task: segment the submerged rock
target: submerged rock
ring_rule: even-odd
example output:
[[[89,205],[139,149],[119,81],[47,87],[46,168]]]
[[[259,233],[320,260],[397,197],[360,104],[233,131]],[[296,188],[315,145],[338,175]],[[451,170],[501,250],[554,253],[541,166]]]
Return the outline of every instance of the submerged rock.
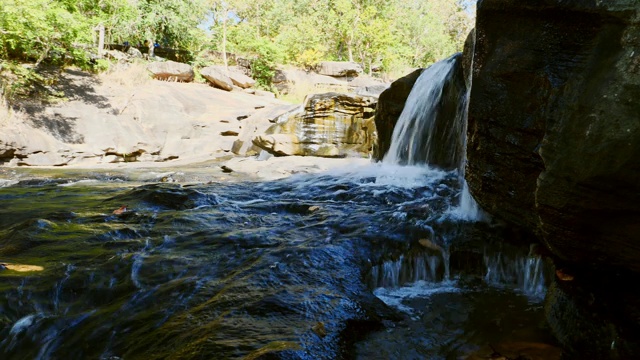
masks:
[[[294,113],[268,129],[265,135],[254,136],[253,144],[275,155],[292,155],[338,157],[353,153],[368,157],[376,141],[376,132],[373,117],[376,98],[331,92],[329,93],[309,95],[305,100],[303,111],[298,113]]]

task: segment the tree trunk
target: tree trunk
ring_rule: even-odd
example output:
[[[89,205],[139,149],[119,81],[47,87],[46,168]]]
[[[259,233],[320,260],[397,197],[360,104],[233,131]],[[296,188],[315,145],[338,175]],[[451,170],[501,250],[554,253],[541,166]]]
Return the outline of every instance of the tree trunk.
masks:
[[[225,70],[228,70],[228,62],[226,49],[227,35],[227,28],[226,13],[224,14],[223,23],[223,32],[222,47],[222,51],[223,59]]]

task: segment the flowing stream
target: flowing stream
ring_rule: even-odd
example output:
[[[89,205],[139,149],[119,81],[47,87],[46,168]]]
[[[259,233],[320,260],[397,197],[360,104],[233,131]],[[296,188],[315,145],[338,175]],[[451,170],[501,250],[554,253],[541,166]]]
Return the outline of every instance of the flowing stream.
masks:
[[[0,182],[0,263],[35,265],[39,271],[0,270],[0,359],[340,359],[455,359],[495,341],[548,341],[541,319],[541,305],[547,274],[544,261],[528,252],[530,248],[507,245],[504,229],[482,220],[461,176],[461,166],[444,171],[421,162],[399,160],[311,175],[298,175],[280,181],[212,183],[186,186],[137,181],[95,173],[48,179],[40,178]],[[130,210],[117,216],[111,212],[126,204]]]

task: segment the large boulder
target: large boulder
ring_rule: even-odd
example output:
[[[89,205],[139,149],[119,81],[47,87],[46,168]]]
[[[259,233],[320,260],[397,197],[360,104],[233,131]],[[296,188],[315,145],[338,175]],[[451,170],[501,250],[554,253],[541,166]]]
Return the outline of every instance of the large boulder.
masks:
[[[239,72],[229,71],[228,75],[231,80],[233,84],[243,89],[249,88],[254,86],[256,82],[254,79]]]
[[[312,93],[317,91],[318,88],[330,89],[334,91],[346,90],[348,86],[348,82],[329,76],[319,74],[298,69],[277,69],[272,79],[272,83],[281,94],[286,94],[290,92],[293,87],[305,90]]]
[[[268,129],[265,135],[255,137],[252,143],[275,155],[294,155],[336,157],[357,154],[361,156],[369,156],[377,139],[374,120],[375,98],[356,95],[329,92],[329,93],[309,95],[305,100],[303,111],[294,113]]]
[[[316,71],[321,75],[336,77],[356,77],[363,72],[362,67],[358,64],[354,62],[332,61],[324,61],[319,63],[316,67]]]
[[[253,139],[262,134],[281,118],[287,118],[293,114],[301,112],[301,105],[282,104],[275,106],[261,109],[242,121],[242,127],[237,140],[235,140],[231,149],[234,154],[243,156],[248,155],[253,155],[262,150],[253,144]]]
[[[385,90],[379,95],[375,115],[375,123],[378,135],[378,145],[375,149],[373,156],[376,160],[382,160],[390,147],[393,130],[405,106],[406,101],[416,81],[424,69],[417,69],[411,73],[395,81]]]
[[[208,66],[200,70],[200,74],[212,85],[217,88],[228,91],[232,91],[234,83],[228,75],[221,67],[215,66]]]
[[[629,271],[637,275],[640,271],[640,104],[640,9],[636,1],[622,0],[609,2],[544,0],[529,2],[510,0],[483,0],[478,7],[472,85],[468,120],[467,179],[471,192],[484,209],[501,218],[526,227],[540,236],[559,262],[568,268],[613,274]],[[558,336],[566,347],[589,358],[630,358],[625,350],[633,332],[637,333],[640,322],[637,310],[632,314],[620,314],[615,305],[595,296],[590,302],[609,312],[605,318],[612,322],[610,331],[620,337],[599,351],[575,345],[575,338]],[[552,312],[549,319],[556,334],[564,334],[567,326],[580,333],[571,317],[562,318],[563,311]],[[595,280],[583,282],[583,286],[599,289],[604,284]],[[609,289],[618,293],[631,284],[625,283]],[[591,311],[574,311],[575,316],[590,316]],[[606,275],[600,281],[610,281]],[[586,340],[582,344],[597,344]]]
[[[147,68],[151,73],[154,79],[171,81],[190,82],[194,80],[194,73],[193,69],[190,65],[172,61],[164,61],[162,62],[154,62],[149,64]]]

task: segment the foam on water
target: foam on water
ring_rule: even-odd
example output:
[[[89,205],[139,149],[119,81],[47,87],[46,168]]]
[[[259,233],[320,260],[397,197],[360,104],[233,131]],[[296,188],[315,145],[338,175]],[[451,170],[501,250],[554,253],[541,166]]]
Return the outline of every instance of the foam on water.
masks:
[[[67,183],[59,184],[57,186],[64,187],[83,185],[89,185],[98,183],[98,180],[94,179],[81,179],[83,180],[71,181]]]
[[[380,299],[386,304],[406,313],[410,314],[414,314],[414,309],[403,303],[407,300],[415,298],[427,298],[435,294],[444,293],[454,293],[463,291],[457,284],[455,281],[449,281],[434,283],[420,280],[413,283],[410,283],[405,286],[397,288],[378,288],[374,290],[374,295]]]

